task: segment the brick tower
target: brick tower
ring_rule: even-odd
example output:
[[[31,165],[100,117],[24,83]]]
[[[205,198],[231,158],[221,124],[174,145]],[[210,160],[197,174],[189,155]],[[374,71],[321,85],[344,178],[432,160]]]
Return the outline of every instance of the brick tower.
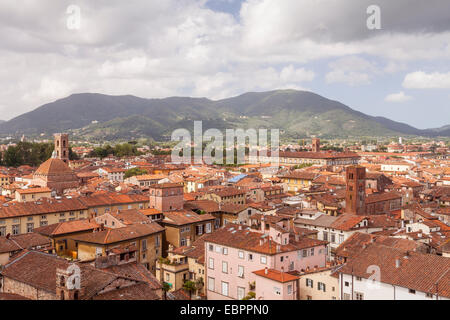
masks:
[[[183,210],[184,200],[183,184],[173,183],[167,183],[163,184],[155,184],[151,185],[149,190],[150,196],[150,200],[149,204],[150,208],[153,208],[163,212]]]
[[[320,139],[318,138],[313,138],[312,141],[312,151],[315,152],[320,152]]]
[[[56,156],[57,158],[63,160],[67,165],[69,162],[69,138],[68,134],[60,133],[56,134],[55,135],[55,146]]]
[[[365,190],[366,168],[359,166],[350,166],[346,168],[346,205],[345,212],[350,214],[361,215],[365,215]]]

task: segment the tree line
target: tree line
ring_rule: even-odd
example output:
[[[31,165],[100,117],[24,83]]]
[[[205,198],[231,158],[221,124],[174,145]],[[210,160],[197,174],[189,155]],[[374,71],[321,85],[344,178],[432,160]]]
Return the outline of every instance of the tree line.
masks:
[[[125,143],[121,144],[118,144],[114,146],[108,145],[102,147],[98,147],[93,150],[89,153],[89,157],[93,157],[102,158],[102,159],[111,155],[118,157],[132,156],[136,156],[141,155],[143,154],[137,150],[137,146],[135,144],[131,143]]]
[[[0,153],[0,165],[11,167],[18,167],[22,165],[38,166],[45,161],[51,157],[54,150],[54,143],[41,143],[23,142],[19,142],[15,145],[11,145],[4,151]],[[78,156],[69,147],[69,159],[74,160],[78,159]]]

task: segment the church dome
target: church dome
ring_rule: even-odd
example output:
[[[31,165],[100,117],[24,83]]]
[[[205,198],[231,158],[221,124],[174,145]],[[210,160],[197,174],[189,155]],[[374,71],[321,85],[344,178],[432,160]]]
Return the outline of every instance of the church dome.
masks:
[[[57,175],[61,175],[72,174],[73,172],[63,160],[56,158],[51,158],[46,161],[36,170],[34,174],[37,175],[52,176]]]

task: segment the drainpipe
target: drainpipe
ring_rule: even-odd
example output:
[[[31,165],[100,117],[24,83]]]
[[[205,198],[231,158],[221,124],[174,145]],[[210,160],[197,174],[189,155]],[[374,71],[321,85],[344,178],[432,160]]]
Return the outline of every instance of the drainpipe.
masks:
[[[354,270],[352,265],[351,277],[352,275],[352,293],[351,298],[352,296],[352,302],[354,299]]]

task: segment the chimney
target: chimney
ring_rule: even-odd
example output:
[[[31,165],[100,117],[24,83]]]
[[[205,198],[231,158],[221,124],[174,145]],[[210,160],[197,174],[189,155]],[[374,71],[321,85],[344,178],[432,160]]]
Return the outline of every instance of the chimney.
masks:
[[[277,252],[280,252],[281,251],[281,247],[280,244],[277,244],[276,249]]]
[[[396,259],[395,261],[396,265],[396,268],[400,268],[401,264],[400,259]]]
[[[261,247],[264,243],[264,239],[260,239],[260,245]]]
[[[268,267],[265,267],[265,273],[267,276],[268,272]]]

